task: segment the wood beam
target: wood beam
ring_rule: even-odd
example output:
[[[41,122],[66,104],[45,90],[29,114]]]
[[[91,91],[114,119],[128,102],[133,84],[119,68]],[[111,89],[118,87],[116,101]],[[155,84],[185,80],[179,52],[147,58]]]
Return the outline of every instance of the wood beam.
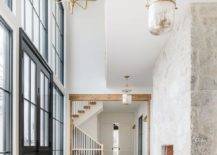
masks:
[[[70,100],[73,101],[122,101],[122,94],[70,94],[69,97]],[[151,99],[151,94],[131,94],[133,95],[132,98],[133,101],[150,101]]]

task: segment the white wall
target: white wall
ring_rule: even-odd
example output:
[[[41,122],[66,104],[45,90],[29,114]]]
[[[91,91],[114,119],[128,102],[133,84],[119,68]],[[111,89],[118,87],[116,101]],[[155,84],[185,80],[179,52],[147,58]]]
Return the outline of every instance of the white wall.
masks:
[[[139,121],[138,121],[141,116],[143,115],[143,117],[147,116],[148,112],[147,110],[148,106],[146,105],[149,103],[143,103],[145,104],[141,104],[138,109],[135,113],[135,123],[136,127],[134,133],[135,134],[134,137],[134,154],[137,155],[138,153],[138,127]],[[143,122],[143,138],[142,136],[143,140],[143,155],[149,155],[147,154],[148,148],[148,124],[147,122]]]
[[[75,9],[73,15],[71,15],[71,26],[69,32],[71,37],[70,40],[71,49],[70,50],[70,54],[68,57],[68,66],[70,66],[67,77],[68,77],[68,82],[69,92],[76,92],[80,93],[84,92],[86,93],[90,92],[91,93],[105,91],[106,87],[105,74],[105,33],[104,4],[104,0],[100,0],[98,1],[90,2],[87,10],[83,10],[79,8]]]
[[[191,101],[190,97],[191,67],[191,47],[190,14],[190,9],[184,13],[183,19],[185,19],[179,23],[182,23],[172,32],[171,37],[168,41],[166,45],[162,50],[156,62],[154,71],[153,80],[153,100],[151,104],[151,155],[161,155],[161,149],[163,145],[174,145],[174,155],[191,155],[191,125],[190,127],[191,120]]]
[[[86,133],[93,138],[98,141],[98,132],[99,134],[98,127],[99,129],[98,124],[99,126],[98,121],[98,115],[95,115],[93,116],[83,123],[84,124],[79,125],[80,128]]]

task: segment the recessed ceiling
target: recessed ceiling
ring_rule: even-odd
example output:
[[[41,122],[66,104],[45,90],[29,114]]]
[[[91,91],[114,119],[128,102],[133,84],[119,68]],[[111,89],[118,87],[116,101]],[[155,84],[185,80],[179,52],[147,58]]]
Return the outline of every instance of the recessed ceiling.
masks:
[[[167,40],[169,35],[158,36],[154,36],[149,33],[147,23],[147,15],[146,0],[139,0],[135,1],[131,0],[107,0],[105,4],[106,35],[106,41],[107,63],[107,87],[112,88],[119,87],[123,87],[124,83],[123,75],[130,75],[131,77],[130,84],[131,82],[132,87],[152,87],[152,72],[154,63],[161,49]]]

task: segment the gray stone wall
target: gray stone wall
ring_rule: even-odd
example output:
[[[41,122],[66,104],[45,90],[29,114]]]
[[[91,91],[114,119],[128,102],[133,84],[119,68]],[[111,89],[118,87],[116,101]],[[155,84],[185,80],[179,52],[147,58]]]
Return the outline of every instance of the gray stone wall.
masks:
[[[171,38],[160,55],[156,63],[154,74],[153,99],[152,108],[152,130],[151,134],[152,144],[151,142],[152,151],[151,155],[161,155],[161,145],[174,144],[174,155],[217,155],[217,3],[191,3],[188,15],[185,18],[180,27],[175,30]]]
[[[192,79],[191,83],[192,95],[192,111],[191,115],[192,123],[192,155],[217,155],[217,3],[200,3],[196,4],[192,4],[191,10],[192,14],[192,71]]]
[[[190,146],[191,142],[190,127],[190,112],[191,106],[190,95],[191,89],[190,85],[191,77],[191,41],[190,22],[191,20],[189,14],[187,14],[181,24],[175,30],[171,35],[170,39],[161,53],[156,62],[154,71],[153,76],[153,100],[151,106],[151,110],[152,114],[151,119],[151,155],[161,155],[161,148],[163,145],[167,145],[171,144],[174,145],[174,155],[190,155]]]

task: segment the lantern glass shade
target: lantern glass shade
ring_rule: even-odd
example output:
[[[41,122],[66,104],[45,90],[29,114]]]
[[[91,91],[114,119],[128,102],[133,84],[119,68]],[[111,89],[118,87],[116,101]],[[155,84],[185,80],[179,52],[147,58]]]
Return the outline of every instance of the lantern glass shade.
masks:
[[[127,104],[127,105],[132,103],[132,95],[130,94],[123,94],[122,96],[122,100],[123,104]]]
[[[172,30],[174,24],[175,16],[175,12],[176,6],[175,2],[174,2],[170,0],[156,0],[158,1],[154,1],[149,7],[149,16],[148,23],[150,32],[155,35],[159,35],[169,31]]]

